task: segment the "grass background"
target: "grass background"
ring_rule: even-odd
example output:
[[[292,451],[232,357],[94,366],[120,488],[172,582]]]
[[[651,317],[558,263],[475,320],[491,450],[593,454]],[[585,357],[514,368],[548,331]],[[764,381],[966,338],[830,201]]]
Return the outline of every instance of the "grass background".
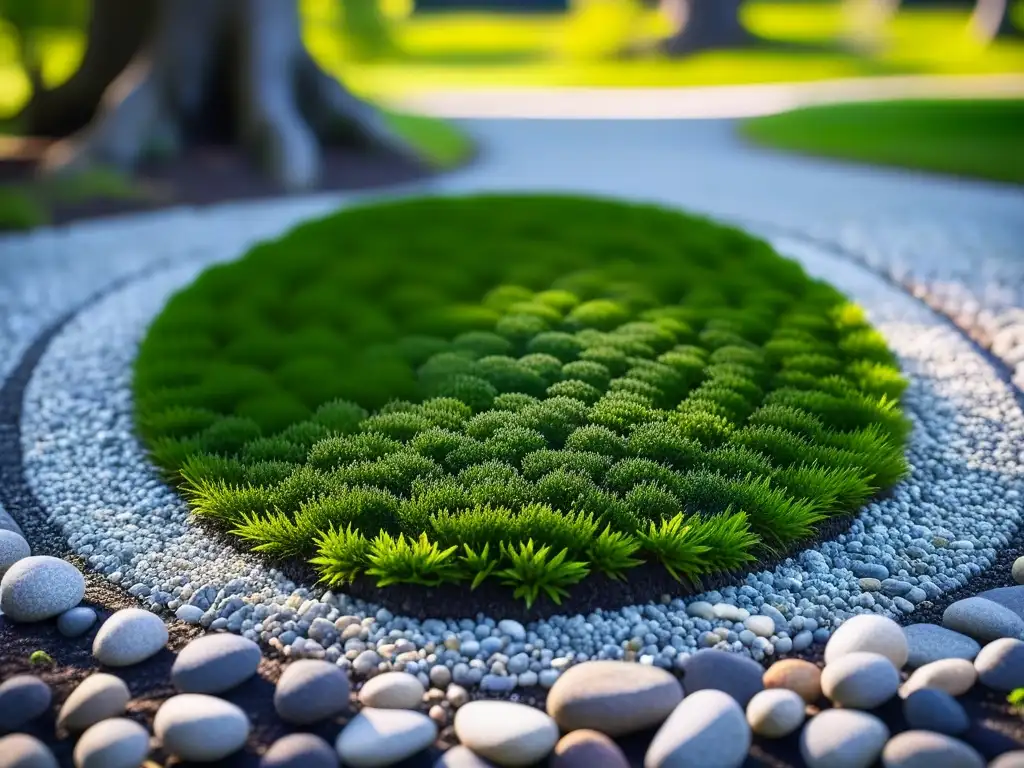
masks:
[[[741,128],[743,135],[760,144],[808,154],[1014,183],[1024,183],[1024,100],[954,101],[902,101],[810,107],[746,121]]]
[[[642,562],[657,563],[679,581],[734,569],[770,552],[786,551],[832,516],[848,513],[903,475],[906,425],[896,403],[905,384],[883,339],[841,295],[759,241],[730,228],[655,207],[566,197],[488,197],[410,200],[344,211],[256,247],[240,261],[211,268],[168,302],[139,349],[134,380],[138,427],[155,460],[180,484],[196,512],[275,558],[310,558],[326,581],[339,584],[367,574],[381,587],[499,581],[530,604],[544,594],[556,602],[592,571],[621,579]]]

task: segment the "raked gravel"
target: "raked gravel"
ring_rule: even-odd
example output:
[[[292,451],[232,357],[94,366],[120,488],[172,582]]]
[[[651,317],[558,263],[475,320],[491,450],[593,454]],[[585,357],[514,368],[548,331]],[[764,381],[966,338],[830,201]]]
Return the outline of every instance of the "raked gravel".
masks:
[[[28,482],[72,546],[94,568],[151,606],[212,628],[225,628],[279,648],[292,657],[321,657],[364,676],[388,668],[414,672],[425,686],[445,666],[455,683],[499,691],[539,684],[549,687],[570,663],[593,658],[632,658],[666,668],[679,667],[700,647],[728,647],[758,659],[825,641],[836,624],[854,613],[911,614],[916,605],[962,585],[991,562],[1020,526],[1024,470],[1024,416],[1012,390],[960,334],[911,297],[861,267],[802,241],[776,238],[776,246],[861,301],[897,353],[911,380],[904,406],[916,425],[908,455],[913,475],[889,496],[867,506],[845,534],[732,586],[684,601],[678,599],[572,617],[558,616],[522,627],[499,616],[415,621],[343,595],[300,588],[228,544],[214,541],[190,525],[186,505],[160,482],[133,435],[129,372],[139,339],[168,296],[194,278],[202,259],[164,270],[119,290],[77,316],[54,340],[36,368],[25,397],[22,438]],[[765,615],[775,626],[761,620],[745,625],[751,614]],[[863,589],[874,578],[882,589]]]

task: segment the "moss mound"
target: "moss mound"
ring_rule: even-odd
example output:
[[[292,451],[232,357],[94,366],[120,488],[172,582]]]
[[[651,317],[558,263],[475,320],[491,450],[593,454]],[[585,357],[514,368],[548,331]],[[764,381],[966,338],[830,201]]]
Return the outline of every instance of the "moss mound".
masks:
[[[212,268],[171,300],[152,326],[138,356],[134,379],[138,427],[156,462],[178,482],[195,511],[272,557],[310,559],[327,583],[341,584],[366,574],[380,585],[497,581],[531,604],[540,597],[559,602],[572,586],[596,571],[620,580],[641,562],[658,563],[679,581],[735,569],[806,540],[827,518],[851,512],[904,475],[907,426],[897,404],[905,383],[882,338],[843,296],[761,242],[733,229],[654,207],[566,197],[486,197],[405,201],[345,211],[258,246],[240,261]]]

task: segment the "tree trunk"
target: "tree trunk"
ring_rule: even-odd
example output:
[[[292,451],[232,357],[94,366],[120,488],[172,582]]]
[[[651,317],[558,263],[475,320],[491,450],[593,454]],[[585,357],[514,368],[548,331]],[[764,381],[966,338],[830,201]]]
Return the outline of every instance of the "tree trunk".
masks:
[[[971,20],[972,27],[984,40],[989,41],[995,38],[1016,38],[1024,35],[1024,30],[1016,26],[1011,13],[1012,7],[1011,0],[978,0]]]
[[[95,113],[84,128],[52,147],[45,164],[50,170],[75,169],[98,163],[128,170],[145,158],[174,156],[185,144],[203,141],[238,141],[250,152],[268,174],[288,190],[314,188],[319,178],[321,143],[345,140],[380,146],[413,158],[413,152],[393,133],[377,110],[354,96],[317,66],[302,44],[296,0],[95,0],[93,23],[99,41],[88,44],[98,49],[88,71],[81,73],[82,84],[71,90],[63,103],[68,112],[67,124],[77,128],[70,116],[72,107],[88,101],[84,95],[103,95],[90,103]],[[145,22],[134,28],[134,55],[115,69],[115,55],[98,47],[101,41],[129,33],[122,17],[112,15],[114,6],[144,5],[154,12],[148,36]],[[54,101],[53,114],[61,113],[61,101]],[[129,46],[121,39],[121,51]]]
[[[681,4],[675,15],[684,19],[681,30],[665,42],[665,49],[669,54],[680,55],[710,49],[720,49],[744,47],[757,43],[760,39],[744,26],[740,18],[740,9],[744,0],[675,0]]]

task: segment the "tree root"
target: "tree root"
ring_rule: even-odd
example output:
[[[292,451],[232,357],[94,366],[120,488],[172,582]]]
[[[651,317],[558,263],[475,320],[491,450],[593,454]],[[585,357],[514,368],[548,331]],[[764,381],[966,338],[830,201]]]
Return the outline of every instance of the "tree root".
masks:
[[[144,160],[172,156],[204,126],[225,122],[231,138],[239,141],[270,177],[287,190],[314,189],[320,178],[321,144],[353,139],[420,161],[413,150],[397,137],[377,110],[354,96],[315,63],[302,44],[296,0],[161,0],[154,37],[123,73],[105,91],[98,114],[85,129],[54,146],[44,160],[47,171],[75,170],[99,164],[130,170]]]

